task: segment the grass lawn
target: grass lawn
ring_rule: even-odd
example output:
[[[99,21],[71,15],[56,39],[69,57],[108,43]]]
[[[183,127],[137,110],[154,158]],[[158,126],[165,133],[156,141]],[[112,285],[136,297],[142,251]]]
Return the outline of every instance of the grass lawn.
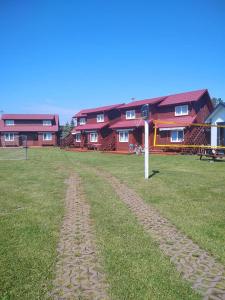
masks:
[[[135,156],[112,155],[97,153],[72,153],[61,151],[57,149],[34,149],[29,151],[29,161],[0,161],[0,238],[1,242],[0,251],[0,299],[43,299],[46,292],[50,287],[50,281],[54,273],[54,264],[56,257],[56,246],[59,234],[59,230],[64,211],[63,202],[66,187],[64,181],[69,175],[72,169],[77,171],[82,178],[87,199],[91,206],[91,216],[95,224],[98,244],[106,274],[109,282],[109,293],[113,299],[200,299],[198,295],[192,291],[187,283],[183,282],[168,259],[163,256],[154,242],[143,230],[127,207],[118,199],[110,186],[103,179],[95,176],[81,165],[102,168],[107,170],[133,188],[148,202],[152,204],[187,234],[205,249],[210,251],[223,262],[225,262],[224,245],[224,235],[225,187],[223,183],[225,178],[225,163],[211,163],[198,160],[194,157],[163,157],[155,156],[150,159],[151,169],[159,171],[148,181],[143,180],[143,158]]]
[[[225,228],[225,161],[211,162],[204,160],[200,161],[198,157],[194,156],[160,156],[154,155],[150,157],[150,174],[154,170],[156,174],[147,181],[144,178],[144,161],[143,157],[137,156],[113,155],[97,153],[67,153],[67,156],[72,157],[82,163],[91,166],[101,168],[110,172],[129,186],[137,191],[147,203],[151,203],[155,207],[166,217],[186,234],[199,244],[202,248],[207,250],[225,265],[225,236],[224,234]]]
[[[64,211],[64,205],[63,200],[65,192],[64,180],[68,175],[66,169],[61,167],[61,163],[57,161],[61,155],[59,151],[48,151],[40,149],[34,152],[29,161],[0,161],[0,239],[1,243],[0,250],[0,299],[43,299],[43,296],[48,288],[48,280],[52,275],[52,266],[54,265],[56,254],[56,243],[58,239],[59,227]]]

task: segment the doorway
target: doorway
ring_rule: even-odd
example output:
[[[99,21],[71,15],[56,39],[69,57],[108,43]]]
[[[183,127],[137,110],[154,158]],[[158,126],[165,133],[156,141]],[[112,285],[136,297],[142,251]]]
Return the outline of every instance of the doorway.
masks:
[[[217,146],[225,146],[225,127],[217,127]],[[225,122],[221,122],[217,123],[217,125],[221,125],[225,126]]]

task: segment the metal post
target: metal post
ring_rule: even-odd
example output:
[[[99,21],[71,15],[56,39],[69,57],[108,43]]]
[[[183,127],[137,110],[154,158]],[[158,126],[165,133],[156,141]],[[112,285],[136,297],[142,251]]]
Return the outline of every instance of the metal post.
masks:
[[[145,128],[145,179],[148,179],[149,177],[149,127],[148,120],[144,120]]]

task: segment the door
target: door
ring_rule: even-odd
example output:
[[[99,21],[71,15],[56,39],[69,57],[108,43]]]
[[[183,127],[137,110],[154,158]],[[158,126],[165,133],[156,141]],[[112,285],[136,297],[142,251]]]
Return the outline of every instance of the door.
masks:
[[[225,146],[225,128],[223,127],[217,127],[217,145],[220,146]],[[217,123],[217,125],[221,125],[225,126],[225,122],[219,122],[221,123]]]

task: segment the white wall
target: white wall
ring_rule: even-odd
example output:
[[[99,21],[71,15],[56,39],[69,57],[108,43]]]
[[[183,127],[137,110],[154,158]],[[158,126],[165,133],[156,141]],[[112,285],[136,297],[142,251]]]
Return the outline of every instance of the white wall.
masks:
[[[225,122],[225,107],[220,106],[211,119],[211,124],[216,125],[220,122]],[[217,146],[217,127],[211,127],[211,146]]]

